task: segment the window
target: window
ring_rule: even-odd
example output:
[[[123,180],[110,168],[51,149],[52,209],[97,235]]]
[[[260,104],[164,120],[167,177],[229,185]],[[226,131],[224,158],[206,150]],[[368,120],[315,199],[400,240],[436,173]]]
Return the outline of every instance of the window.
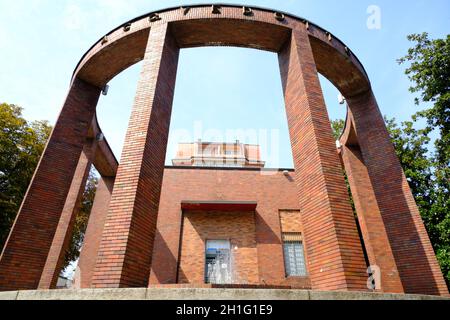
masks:
[[[231,261],[231,248],[230,241],[226,240],[208,240],[206,246],[205,269],[205,283],[210,284],[232,284]]]
[[[287,277],[298,276],[307,276],[305,262],[303,242],[302,241],[302,233],[283,233],[283,244],[285,264],[286,273]]]

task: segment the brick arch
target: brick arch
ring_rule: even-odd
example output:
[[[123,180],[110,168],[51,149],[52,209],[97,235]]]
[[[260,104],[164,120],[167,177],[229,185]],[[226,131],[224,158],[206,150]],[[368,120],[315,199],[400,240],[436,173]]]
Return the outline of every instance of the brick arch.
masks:
[[[79,62],[73,74],[73,79],[79,78],[100,88],[107,84],[112,78],[135,63],[142,61],[148,41],[149,32],[153,26],[168,23],[180,49],[185,48],[213,46],[231,46],[253,48],[278,53],[289,38],[292,30],[306,30],[314,55],[318,71],[326,77],[346,96],[352,96],[370,89],[370,84],[364,68],[358,59],[346,45],[336,37],[319,26],[305,19],[286,13],[284,21],[275,20],[274,13],[279,11],[269,9],[252,7],[253,16],[244,16],[240,6],[221,5],[221,14],[212,14],[210,5],[191,6],[189,12],[185,14],[185,8],[171,8],[147,14],[129,21],[116,28],[100,39],[87,51]],[[150,22],[149,17],[157,13],[161,20]]]
[[[203,46],[235,46],[261,49],[278,53],[296,171],[296,179],[307,247],[308,268],[313,289],[324,290],[367,290],[364,258],[331,130],[317,72],[321,72],[349,99],[351,108],[357,108],[359,97],[365,97],[370,90],[370,83],[362,65],[354,54],[339,39],[320,27],[302,18],[268,9],[254,7],[250,9],[231,5],[199,6],[166,9],[139,17],[120,26],[103,37],[84,55],[73,74],[71,87],[59,118],[24,201],[0,261],[0,289],[28,289],[53,287],[50,280],[58,271],[56,267],[63,253],[64,244],[55,249],[54,243],[61,225],[65,225],[74,216],[62,214],[67,206],[74,206],[76,201],[68,196],[79,179],[78,169],[101,89],[115,76],[138,61],[144,61],[121,161],[116,173],[113,191],[105,205],[108,209],[100,243],[96,249],[98,257],[90,273],[92,277],[91,286],[97,288],[120,287],[144,287],[148,284],[164,166],[173,97],[180,49]],[[402,291],[394,285],[384,291]]]

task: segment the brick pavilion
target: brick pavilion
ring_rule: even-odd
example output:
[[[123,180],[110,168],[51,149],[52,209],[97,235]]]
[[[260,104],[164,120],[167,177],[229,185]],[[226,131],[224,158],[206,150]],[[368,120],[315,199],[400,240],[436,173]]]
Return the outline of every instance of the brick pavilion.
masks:
[[[154,286],[204,286],[208,285],[307,288],[314,290],[367,291],[368,266],[379,268],[377,291],[391,293],[415,293],[448,296],[448,290],[414,199],[391,142],[366,72],[353,51],[335,36],[307,19],[270,9],[229,5],[197,5],[165,9],[144,15],[127,22],[103,36],[82,57],[72,76],[69,92],[0,258],[0,291],[46,289],[54,289],[56,285],[90,167],[94,165],[101,176],[79,263],[82,288],[142,288]],[[181,49],[204,46],[230,46],[260,49],[278,54],[294,161],[295,170],[267,169],[257,147],[237,143],[210,144],[206,151],[202,142],[182,145],[173,166],[165,167],[165,161],[179,54]],[[96,107],[100,95],[112,78],[138,61],[143,62],[123,152],[119,163],[114,156],[96,118]],[[345,130],[336,149],[319,80],[319,73],[332,82],[347,100],[348,110]],[[346,171],[357,214],[355,219],[342,169]]]

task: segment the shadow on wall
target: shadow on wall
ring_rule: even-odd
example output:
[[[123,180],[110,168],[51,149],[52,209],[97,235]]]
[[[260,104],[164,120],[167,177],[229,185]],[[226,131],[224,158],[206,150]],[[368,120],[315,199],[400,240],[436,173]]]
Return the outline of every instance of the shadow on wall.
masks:
[[[179,255],[175,256],[174,255],[171,250],[168,246],[167,243],[159,231],[160,230],[156,230],[155,239],[155,244],[153,257],[151,267],[151,279],[153,279],[150,284],[176,284],[178,278],[186,278],[186,276],[181,269],[178,268]],[[157,283],[154,283],[156,279]],[[181,240],[180,245],[181,247]]]
[[[256,238],[257,244],[279,245],[280,246],[282,245],[280,235],[276,234],[273,229],[266,221],[262,215],[256,210],[255,216],[256,234]],[[274,217],[278,223],[279,221],[279,216]]]

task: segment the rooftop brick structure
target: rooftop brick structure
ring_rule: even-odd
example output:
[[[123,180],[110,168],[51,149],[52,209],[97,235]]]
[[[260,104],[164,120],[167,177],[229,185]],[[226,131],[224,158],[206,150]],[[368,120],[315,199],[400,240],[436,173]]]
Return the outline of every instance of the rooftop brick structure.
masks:
[[[206,260],[212,259],[225,269],[230,258],[238,276],[229,285],[305,288],[336,291],[367,291],[368,264],[375,272],[377,291],[389,293],[449,294],[413,197],[393,147],[364,68],[351,50],[334,35],[305,19],[275,10],[224,5],[198,5],[166,9],[141,16],[120,26],[101,38],[81,59],[74,72],[69,92],[48,144],[31,183],[0,259],[0,291],[54,288],[71,232],[88,166],[93,163],[102,177],[91,216],[80,262],[81,286],[95,288],[128,288],[164,285],[205,285],[201,283],[211,266]],[[236,168],[164,167],[180,49],[203,46],[237,46],[270,51],[278,54],[295,167],[295,171]],[[143,63],[121,161],[116,161],[97,123],[95,111],[100,92],[113,77],[138,61]],[[318,77],[319,73],[329,79],[349,102],[346,128],[337,151]],[[357,212],[355,220],[342,170],[347,172]]]
[[[256,145],[243,144],[238,141],[234,143],[225,143],[203,142],[200,140],[194,143],[179,143],[176,158],[172,160],[173,166],[200,166],[223,167],[247,167],[262,168],[265,166],[265,162],[261,160],[261,154],[260,147]]]

